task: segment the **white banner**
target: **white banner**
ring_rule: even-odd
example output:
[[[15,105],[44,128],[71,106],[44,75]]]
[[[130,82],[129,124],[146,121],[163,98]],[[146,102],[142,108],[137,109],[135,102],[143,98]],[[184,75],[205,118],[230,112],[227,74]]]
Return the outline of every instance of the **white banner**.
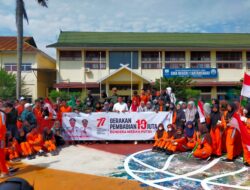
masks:
[[[153,139],[156,130],[159,123],[163,123],[166,129],[168,124],[172,122],[172,114],[169,112],[157,112],[159,113],[151,112],[126,113],[102,112],[97,112],[95,113],[87,114],[79,113],[81,114],[71,113],[64,113],[62,122],[63,120],[64,136],[65,140],[149,140]]]

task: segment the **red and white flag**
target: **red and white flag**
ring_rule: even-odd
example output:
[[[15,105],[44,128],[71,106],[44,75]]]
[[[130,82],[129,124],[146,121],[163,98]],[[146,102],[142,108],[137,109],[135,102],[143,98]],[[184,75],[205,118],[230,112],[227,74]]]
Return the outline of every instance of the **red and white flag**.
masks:
[[[246,72],[244,75],[244,78],[241,92],[241,96],[247,97],[250,98],[250,74],[249,76]]]
[[[53,108],[52,102],[48,99],[50,98],[45,98],[44,101],[44,107],[47,107],[49,112],[52,113],[53,116],[56,116],[57,115],[55,110]]]
[[[235,112],[230,122],[229,121],[229,125],[234,127],[241,133],[241,137],[242,141],[247,147],[248,151],[250,151],[250,135],[247,130],[247,128],[243,122],[241,121],[240,116],[236,113]]]
[[[200,123],[204,123],[205,121],[205,116],[203,106],[203,102],[202,101],[198,101],[198,110],[200,121]]]

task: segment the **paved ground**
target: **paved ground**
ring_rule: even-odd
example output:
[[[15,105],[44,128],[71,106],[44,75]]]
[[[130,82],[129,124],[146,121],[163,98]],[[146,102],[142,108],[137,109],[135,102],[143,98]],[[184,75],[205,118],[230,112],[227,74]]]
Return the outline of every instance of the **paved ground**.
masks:
[[[94,190],[134,190],[152,190],[153,188],[148,187],[141,183],[133,180],[127,180],[128,176],[123,168],[123,164],[125,157],[129,154],[151,147],[153,145],[147,144],[140,144],[136,145],[132,144],[96,144],[92,145],[84,145],[70,146],[63,148],[58,156],[38,157],[33,160],[23,160],[22,163],[17,163],[13,166],[18,167],[21,169],[16,175],[26,179],[35,186],[35,190],[59,190],[63,189],[68,190],[77,190],[81,189]]]

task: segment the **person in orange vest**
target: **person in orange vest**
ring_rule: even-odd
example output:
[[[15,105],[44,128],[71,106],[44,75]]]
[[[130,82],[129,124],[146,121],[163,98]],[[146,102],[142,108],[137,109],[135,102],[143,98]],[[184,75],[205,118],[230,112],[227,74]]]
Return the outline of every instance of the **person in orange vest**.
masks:
[[[172,124],[168,124],[166,133],[165,134],[164,136],[163,134],[163,140],[158,146],[158,151],[165,152],[166,152],[167,147],[170,145],[171,141],[172,140],[174,139],[175,129],[173,125]]]
[[[187,144],[186,145],[189,150],[193,150],[197,142],[197,137],[196,132],[194,127],[193,122],[189,121],[186,124],[186,126],[184,130],[184,134],[187,140]]]
[[[231,103],[227,105],[227,109],[228,111],[226,116],[225,121],[224,127],[226,127],[225,131],[226,143],[227,158],[222,161],[233,162],[235,158],[241,154],[242,150],[241,137],[239,132],[236,128],[236,126],[233,126],[231,123],[232,118],[233,120],[233,116],[237,111],[237,107],[235,103]]]
[[[39,156],[46,155],[43,150],[43,138],[41,134],[39,132],[37,127],[36,127],[32,129],[30,133],[27,134],[27,141],[31,147],[33,151],[33,152],[38,153]]]
[[[164,142],[165,137],[166,139],[167,133],[164,128],[164,126],[161,122],[158,126],[158,128],[154,136],[154,138],[155,142],[153,146],[152,151],[156,151],[159,150],[159,149]]]
[[[62,113],[72,112],[72,108],[71,107],[67,105],[66,100],[62,100],[60,110],[61,114]]]
[[[47,151],[51,153],[53,156],[56,155],[56,151],[55,138],[53,133],[52,130],[46,127],[44,128],[43,137],[44,145],[43,145]]]
[[[149,99],[144,89],[141,90],[140,102],[143,101],[145,105],[147,103]]]
[[[25,131],[22,129],[20,129],[19,132],[20,135],[19,136],[18,142],[19,142],[21,150],[21,155],[25,157],[27,157],[28,160],[34,159],[35,158],[35,154],[34,156],[32,149],[30,145],[27,141]]]
[[[1,173],[0,178],[4,178],[9,176],[9,172],[7,167],[7,163],[6,163],[4,150],[5,146],[5,139],[6,133],[7,129],[6,131],[5,115],[1,110],[0,112],[0,169]]]
[[[16,162],[16,161],[20,161],[21,150],[18,142],[15,138],[10,136],[10,138],[8,142],[8,146],[7,148],[9,160]]]
[[[133,94],[132,99],[132,103],[136,102],[138,106],[140,104],[141,100],[140,96],[139,96],[137,91],[134,91]]]
[[[221,122],[221,114],[219,109],[219,105],[217,104],[213,104],[210,116],[210,133],[212,140],[213,156],[216,157],[220,157],[222,154],[222,142],[221,127],[222,129]]]
[[[198,128],[199,128],[199,131],[197,132],[199,137],[197,140],[198,145],[197,149],[193,152],[193,156],[197,158],[204,159],[205,159],[209,158],[212,154],[213,149],[212,148],[212,140],[208,130],[205,123],[201,124],[200,124]]]
[[[184,136],[182,127],[177,127],[174,135],[172,140],[170,142],[167,148],[166,149],[166,154],[169,155],[170,155],[177,152],[177,151],[184,152],[188,150],[188,148],[186,146],[187,141],[185,136]]]
[[[249,102],[243,110],[243,117],[242,115],[241,119],[244,123],[247,129],[248,134],[250,134],[250,104]],[[246,144],[242,142],[243,151],[244,163],[245,166],[250,167],[250,151],[249,151],[247,146]]]

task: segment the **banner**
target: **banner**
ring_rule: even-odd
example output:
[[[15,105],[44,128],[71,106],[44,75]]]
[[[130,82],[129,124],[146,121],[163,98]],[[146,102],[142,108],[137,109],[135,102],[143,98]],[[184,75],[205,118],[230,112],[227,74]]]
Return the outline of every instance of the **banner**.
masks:
[[[206,79],[209,78],[218,78],[218,73],[217,68],[187,68],[169,69],[165,68],[164,70],[163,68],[163,76],[166,78],[183,77],[199,78],[203,79],[202,78]]]
[[[163,123],[166,129],[168,124],[172,122],[172,112],[148,112],[128,113],[102,112],[98,112],[96,113],[87,114],[79,113],[81,114],[73,113],[64,113],[63,118],[63,126],[64,130],[63,135],[65,139],[69,141],[72,140],[149,140],[153,139],[156,130],[159,123]]]

